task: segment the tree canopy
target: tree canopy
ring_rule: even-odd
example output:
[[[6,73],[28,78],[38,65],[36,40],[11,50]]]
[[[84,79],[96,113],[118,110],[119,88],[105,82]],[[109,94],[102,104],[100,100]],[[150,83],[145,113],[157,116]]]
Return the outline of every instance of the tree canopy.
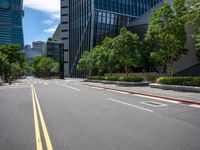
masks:
[[[186,3],[187,9],[186,13],[184,17],[189,25],[192,25],[195,30],[195,32],[194,36],[196,41],[197,57],[200,62],[200,1],[198,0],[186,0]]]
[[[139,65],[140,59],[139,51],[140,43],[139,37],[135,34],[129,31],[125,28],[124,27],[120,30],[120,34],[116,37],[114,38],[107,37],[103,40],[101,45],[98,45],[93,48],[90,52],[86,51],[83,54],[78,63],[77,68],[82,71],[89,71],[91,76],[91,71],[96,69],[100,75],[103,72],[108,72],[111,76],[113,72],[117,67],[122,66],[124,67],[127,75],[128,77],[129,68],[132,67],[136,67]]]
[[[6,81],[8,76],[12,76],[16,78],[18,77],[25,72],[26,64],[25,55],[23,51],[22,51],[20,46],[15,44],[9,44],[1,46],[0,47],[0,67],[1,73]]]
[[[184,48],[186,41],[186,39],[185,22],[183,18],[185,10],[186,10],[185,5],[185,1],[183,0],[174,0],[174,5],[172,6],[167,2],[164,3],[163,7],[159,8],[154,14],[150,20],[148,30],[145,39],[147,41],[151,41],[149,42],[152,46],[150,47],[153,48],[152,56],[156,61],[156,62],[165,66],[166,66],[166,70],[169,76],[173,74],[173,65],[174,61],[178,61],[182,54],[186,54],[187,50]]]
[[[38,56],[40,57],[36,57],[33,61],[32,66],[33,70],[33,74],[38,77],[43,77],[45,78],[58,75],[59,71],[59,63],[57,62],[52,58],[44,56]]]

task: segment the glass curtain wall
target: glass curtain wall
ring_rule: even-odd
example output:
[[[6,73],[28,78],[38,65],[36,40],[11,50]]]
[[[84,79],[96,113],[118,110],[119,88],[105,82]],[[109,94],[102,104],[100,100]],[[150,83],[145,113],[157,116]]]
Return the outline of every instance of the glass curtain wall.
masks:
[[[95,45],[100,44],[105,37],[108,36],[114,37],[118,34],[121,27],[126,26],[136,19],[145,12],[158,3],[163,0],[70,0],[70,66],[70,70],[71,76],[78,77],[85,75],[76,70],[76,66],[80,57],[85,50],[91,50]]]
[[[0,45],[9,44],[7,43],[19,44],[23,47],[24,46],[23,31],[22,20],[24,13],[22,9],[23,5],[23,1],[21,0],[1,0],[0,3]]]
[[[80,75],[80,72],[77,72],[76,67],[76,65],[84,50],[90,50],[91,44],[91,35],[92,15],[92,0],[70,0],[69,2],[70,8],[69,13],[70,11],[70,22],[69,20],[70,28],[70,37],[69,41],[70,45],[69,61],[70,75],[73,76],[78,76],[79,73]]]

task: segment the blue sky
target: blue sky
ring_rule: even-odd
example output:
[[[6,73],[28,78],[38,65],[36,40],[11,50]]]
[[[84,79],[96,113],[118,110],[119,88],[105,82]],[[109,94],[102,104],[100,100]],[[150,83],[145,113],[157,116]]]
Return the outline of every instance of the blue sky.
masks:
[[[56,28],[59,23],[59,18],[60,10],[59,12],[60,7],[59,0],[25,0],[24,3],[24,7],[25,15],[23,19],[24,34],[24,38],[25,44],[32,44],[33,41],[45,41],[49,38],[47,37],[51,37],[54,32]]]

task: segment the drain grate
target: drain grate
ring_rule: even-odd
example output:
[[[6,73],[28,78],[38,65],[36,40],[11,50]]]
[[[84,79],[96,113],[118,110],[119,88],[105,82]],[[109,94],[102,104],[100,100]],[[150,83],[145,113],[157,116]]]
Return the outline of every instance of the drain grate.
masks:
[[[143,104],[155,107],[162,107],[167,106],[167,104],[159,103],[151,101],[144,101],[146,102],[141,102],[139,103]]]

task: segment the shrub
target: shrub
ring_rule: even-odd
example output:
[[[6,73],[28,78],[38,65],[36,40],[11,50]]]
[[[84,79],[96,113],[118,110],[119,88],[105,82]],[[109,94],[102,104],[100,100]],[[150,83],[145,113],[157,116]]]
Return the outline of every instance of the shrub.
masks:
[[[119,77],[115,76],[105,76],[104,78],[105,80],[114,81],[118,81],[119,79]]]
[[[119,81],[133,82],[142,82],[144,79],[144,77],[138,76],[128,76],[130,77],[121,76],[120,78],[119,76]]]
[[[117,76],[95,76],[87,78],[90,80],[103,80],[114,81],[118,81],[133,82],[140,82],[144,80],[144,77],[136,76],[128,76],[130,77],[120,76],[121,77]]]
[[[156,82],[160,84],[164,84],[175,85],[192,86],[200,86],[200,77],[161,77],[157,79]]]

